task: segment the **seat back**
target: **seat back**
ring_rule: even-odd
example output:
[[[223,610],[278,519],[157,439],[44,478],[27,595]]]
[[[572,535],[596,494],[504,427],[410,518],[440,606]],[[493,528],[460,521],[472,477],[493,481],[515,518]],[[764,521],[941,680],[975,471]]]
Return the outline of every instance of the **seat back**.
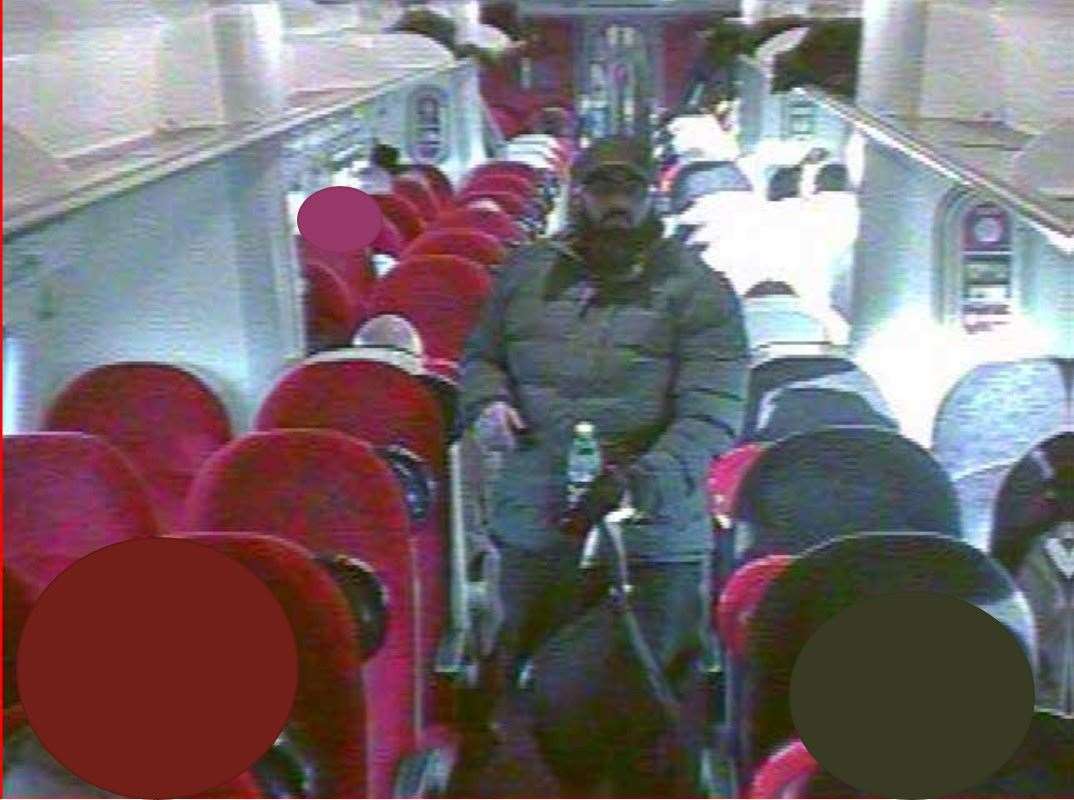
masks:
[[[1006,472],[995,498],[992,530],[988,550],[1009,569],[1016,570],[1036,538],[1062,522],[1074,521],[1074,432],[1067,432],[1049,438],[1035,445]]]
[[[1074,644],[1067,633],[1074,624],[1074,602],[1071,598],[1071,588],[1074,583],[1074,431],[1051,438],[1037,445],[1010,469],[1003,480],[994,504],[994,522],[989,543],[989,551],[1012,575],[1026,596],[1033,613],[1040,639],[1040,667],[1036,684],[1037,707],[1070,713],[1074,679]]]
[[[377,203],[384,217],[391,221],[403,239],[404,243],[408,243],[419,236],[424,229],[425,224],[418,210],[411,201],[399,195],[394,194],[377,194],[371,195]]]
[[[535,196],[538,184],[536,179],[526,178],[519,174],[486,172],[486,173],[476,175],[465,182],[461,188],[461,192],[478,191],[500,191],[509,192],[524,198]]]
[[[749,344],[752,350],[783,344],[797,344],[826,343],[830,341],[830,336],[823,322],[814,316],[800,309],[776,309],[757,307],[749,300],[743,304],[744,319]]]
[[[396,258],[400,257],[406,246],[407,242],[397,226],[393,221],[385,217],[382,220],[382,225],[376,237],[370,245],[370,249],[374,253],[386,255]]]
[[[871,426],[898,432],[898,423],[894,418],[879,411],[860,394],[856,392],[806,385],[790,385],[770,392],[763,399],[757,422],[758,427],[753,436],[754,440],[771,442],[793,435],[835,426]]]
[[[200,532],[180,535],[186,539],[220,552],[245,566],[267,586],[281,606],[295,634],[298,658],[298,684],[294,704],[282,738],[294,747],[289,757],[299,760],[306,783],[299,797],[363,797],[367,795],[366,706],[358,641],[359,634],[344,595],[331,576],[316,563],[312,552],[297,544],[274,536],[235,532]],[[282,755],[271,751],[254,769],[255,774],[269,770],[268,763]],[[280,743],[273,750],[287,746]]]
[[[789,555],[770,555],[748,562],[734,572],[719,595],[715,617],[718,634],[728,656],[734,661],[745,657],[750,620],[762,598],[768,585],[792,563],[794,557]]]
[[[772,553],[796,554],[837,536],[868,530],[931,531],[958,538],[961,534],[959,511],[953,485],[941,466],[917,444],[890,431],[861,426],[824,429],[791,436],[769,446],[749,471],[740,490],[738,515],[734,530],[736,563]]]
[[[400,175],[393,180],[392,187],[393,193],[411,202],[418,212],[426,225],[434,221],[440,211],[440,204],[438,199],[422,177],[417,175]]]
[[[44,421],[44,429],[52,431],[74,431],[100,436],[116,447],[132,461],[146,482],[155,507],[166,524],[179,524],[188,487],[205,460],[233,437],[226,409],[211,389],[192,373],[170,364],[143,362],[123,362],[100,366],[85,372],[65,387],[51,404]]]
[[[324,250],[311,243],[299,234],[295,238],[301,263],[305,265],[311,263],[319,263],[337,274],[357,297],[361,298],[368,294],[376,280],[376,272],[372,265],[368,251],[363,251],[356,253],[336,253]]]
[[[254,422],[255,430],[293,429],[298,428],[335,430],[368,442],[375,447],[399,445],[419,455],[438,471],[443,469],[445,461],[445,431],[440,406],[419,378],[382,362],[352,358],[347,360],[306,362],[289,371],[274,386],[261,404]]]
[[[431,164],[415,163],[406,166],[405,174],[411,172],[421,175],[436,195],[441,206],[448,204],[452,198],[454,191],[450,181],[443,171]]]
[[[850,191],[852,187],[850,181],[848,168],[844,164],[834,163],[827,163],[820,168],[814,180],[814,188],[816,192],[831,192],[836,191],[841,192]]]
[[[938,461],[956,476],[997,463],[1012,464],[1039,441],[1073,427],[1074,421],[1071,416],[1069,378],[1062,362],[1057,359],[1039,358],[980,365],[961,378],[943,399],[935,417],[932,436],[932,449]]]
[[[306,288],[304,299],[308,350],[314,352],[349,345],[358,326],[367,314],[364,306],[340,277],[330,269],[318,263],[307,263],[304,269]]]
[[[954,478],[953,482],[959,502],[964,536],[966,540],[983,550],[989,550],[993,527],[994,506],[1005,476],[1010,468],[1008,464],[1000,463],[962,474]]]
[[[745,414],[741,438],[748,442],[755,432],[763,400],[771,392],[784,386],[793,385],[817,384],[823,381],[841,381],[845,387],[853,386],[856,381],[862,388],[871,386],[877,397],[879,392],[871,378],[851,360],[840,356],[777,356],[765,360],[751,368],[748,379]]]
[[[468,258],[481,264],[486,267],[494,267],[502,264],[506,257],[505,249],[498,239],[490,234],[477,230],[461,228],[433,228],[424,233],[407,247],[403,258],[421,255],[451,255]]]
[[[747,177],[737,165],[728,161],[700,161],[688,163],[678,170],[671,183],[671,212],[678,215],[693,201],[700,197],[722,191],[751,192],[753,187]]]
[[[526,237],[522,228],[509,216],[501,211],[468,207],[443,212],[437,220],[434,227],[439,229],[469,228],[490,234],[508,247],[525,241]]]
[[[774,752],[764,761],[751,781],[747,797],[760,799],[769,798],[797,798],[806,797],[807,786],[820,769],[820,765],[800,740],[795,739]]]
[[[796,557],[768,586],[750,621],[742,686],[738,752],[744,774],[750,775],[765,755],[796,734],[791,716],[789,695],[792,671],[803,648],[817,630],[844,610],[865,600],[895,593],[927,592],[952,596],[975,605],[1005,626],[1020,644],[1032,669],[1037,663],[1035,632],[1031,615],[1013,579],[987,555],[966,543],[934,532],[863,532],[828,541]]]
[[[800,196],[802,175],[803,169],[799,166],[791,166],[789,167],[778,167],[772,173],[768,183],[766,196],[769,201],[777,201]]]
[[[102,438],[88,434],[55,432],[4,436],[4,501],[3,505],[4,565],[20,572],[34,600],[54,578],[76,561],[103,547],[130,539],[160,535],[163,531],[150,499],[148,487],[129,460]]]
[[[414,749],[421,721],[421,624],[417,609],[416,560],[401,489],[390,468],[367,443],[335,431],[300,429],[252,433],[239,439],[213,457],[196,480],[187,507],[190,528],[208,530],[258,530],[300,543],[317,555],[345,554],[370,565],[387,590],[391,617],[385,644],[363,666],[370,734],[369,795],[376,797],[391,796],[395,772],[400,760]]]
[[[500,106],[490,106],[489,111],[497,127],[504,138],[510,138],[524,130],[524,125],[511,110]]]
[[[541,174],[535,167],[518,161],[504,160],[492,160],[479,165],[469,171],[466,180],[471,180],[478,176],[489,173],[496,174],[515,174],[533,181],[539,180]]]
[[[752,443],[737,447],[712,462],[708,477],[708,489],[712,512],[722,526],[727,527],[734,518],[736,512],[740,487],[748,471],[764,451],[765,447],[762,443]]]
[[[467,189],[460,193],[456,204],[463,205],[472,201],[485,199],[493,201],[509,216],[516,219],[524,214],[527,208],[525,197],[512,192],[504,191],[496,191],[484,189]]]
[[[476,323],[491,285],[487,271],[478,264],[452,256],[418,256],[400,264],[379,282],[372,299],[373,314],[397,314],[407,319],[418,329],[429,357],[458,361],[470,332]]]

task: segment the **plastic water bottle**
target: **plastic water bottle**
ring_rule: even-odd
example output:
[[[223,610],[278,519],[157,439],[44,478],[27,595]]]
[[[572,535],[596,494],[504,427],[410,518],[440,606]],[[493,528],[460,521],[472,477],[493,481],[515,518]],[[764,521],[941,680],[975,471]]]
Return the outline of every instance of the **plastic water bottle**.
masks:
[[[568,505],[575,508],[602,469],[602,456],[593,423],[583,421],[575,425],[573,438],[568,457],[567,475],[568,481],[567,495]]]

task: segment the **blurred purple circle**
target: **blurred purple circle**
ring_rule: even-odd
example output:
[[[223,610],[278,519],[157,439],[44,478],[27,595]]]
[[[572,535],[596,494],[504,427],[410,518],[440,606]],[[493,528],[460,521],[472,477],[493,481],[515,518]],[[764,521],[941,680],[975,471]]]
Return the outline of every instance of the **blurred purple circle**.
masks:
[[[370,245],[380,232],[383,220],[379,207],[372,197],[355,187],[333,186],[319,190],[306,198],[299,210],[297,217],[299,232],[306,241],[318,248],[335,253],[356,253]]]

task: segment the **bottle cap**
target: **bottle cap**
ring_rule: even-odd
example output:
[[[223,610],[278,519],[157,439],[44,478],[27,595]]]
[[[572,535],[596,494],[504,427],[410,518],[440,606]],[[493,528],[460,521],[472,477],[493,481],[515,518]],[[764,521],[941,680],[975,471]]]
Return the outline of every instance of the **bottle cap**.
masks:
[[[578,422],[575,426],[575,434],[583,436],[590,436],[594,434],[594,427],[592,423],[583,421],[584,422]]]

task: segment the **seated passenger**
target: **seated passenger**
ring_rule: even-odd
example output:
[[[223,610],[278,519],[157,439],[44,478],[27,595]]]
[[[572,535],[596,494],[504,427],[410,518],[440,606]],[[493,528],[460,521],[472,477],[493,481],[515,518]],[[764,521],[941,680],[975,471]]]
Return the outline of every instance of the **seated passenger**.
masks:
[[[399,164],[399,150],[391,146],[377,143],[372,149],[368,164],[354,173],[359,188],[368,194],[390,194],[393,188],[392,181],[394,176],[402,173],[402,168]]]
[[[461,425],[475,424],[485,449],[506,452],[490,516],[502,558],[501,584],[505,615],[500,644],[501,669],[509,687],[515,685],[522,665],[547,637],[581,612],[577,599],[605,573],[600,569],[583,574],[578,565],[586,534],[629,493],[640,516],[625,525],[624,541],[632,564],[634,610],[648,644],[669,682],[689,680],[703,644],[713,537],[706,501],[706,473],[713,458],[731,448],[742,423],[748,354],[740,303],[729,284],[665,233],[650,200],[655,171],[645,146],[629,139],[614,137],[597,141],[580,156],[572,173],[579,186],[574,219],[565,233],[521,247],[509,257],[461,359]],[[658,734],[637,743],[629,709],[608,719],[602,744],[613,751],[611,774],[592,774],[588,787],[566,782],[564,771],[577,765],[550,764],[566,792],[595,791],[609,779],[617,796],[681,796],[684,774],[669,775]],[[604,470],[578,505],[567,506],[566,461],[576,422],[592,420],[604,457]],[[582,760],[588,742],[578,741]]]

